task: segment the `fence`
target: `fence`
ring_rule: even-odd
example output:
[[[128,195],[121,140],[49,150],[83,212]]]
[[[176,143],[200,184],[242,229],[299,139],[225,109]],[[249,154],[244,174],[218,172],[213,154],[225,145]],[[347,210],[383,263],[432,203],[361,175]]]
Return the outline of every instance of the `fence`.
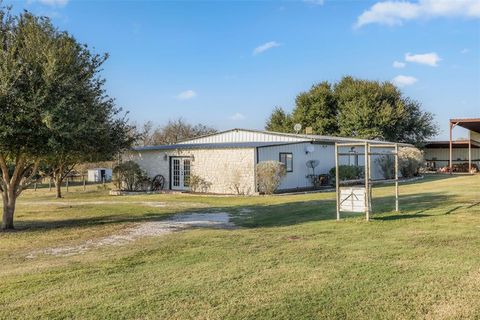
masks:
[[[91,182],[87,181],[87,174],[83,175],[79,175],[67,177],[63,180],[61,187],[64,188],[64,191],[69,192],[69,188],[73,187],[77,189],[80,187],[80,191],[83,186],[83,191],[87,191],[87,189],[92,189],[88,187],[94,186],[96,191],[100,187],[107,188],[107,184],[111,182],[111,179],[100,182]],[[38,189],[47,189],[51,191],[56,188],[53,179],[49,177],[43,177],[38,180],[31,185],[27,188],[35,191]]]

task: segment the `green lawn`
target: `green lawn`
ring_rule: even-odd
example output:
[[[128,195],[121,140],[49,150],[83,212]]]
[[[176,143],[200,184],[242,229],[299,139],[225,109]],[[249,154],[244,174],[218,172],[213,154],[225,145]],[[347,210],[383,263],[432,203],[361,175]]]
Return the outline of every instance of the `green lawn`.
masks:
[[[189,195],[153,195],[110,197],[106,191],[93,189],[86,193],[80,188],[71,188],[59,202],[46,189],[30,190],[21,196],[16,215],[17,232],[0,234],[0,318],[157,319],[308,319],[317,318],[340,319],[480,319],[480,175],[474,176],[435,176],[400,187],[402,213],[391,212],[394,206],[392,186],[377,187],[374,192],[374,219],[367,223],[362,215],[351,215],[339,222],[334,220],[335,212],[334,193],[325,193],[263,197],[212,197]],[[74,256],[56,256],[41,254],[32,259],[27,258],[29,253],[53,247],[77,246],[87,241],[118,233],[136,222],[159,220],[178,212],[208,212],[229,212],[236,224],[243,227],[234,230],[200,229],[177,232],[157,237],[147,237],[122,246],[104,246]],[[157,207],[140,204],[141,201],[166,202],[165,206]],[[64,206],[54,203],[76,203]]]

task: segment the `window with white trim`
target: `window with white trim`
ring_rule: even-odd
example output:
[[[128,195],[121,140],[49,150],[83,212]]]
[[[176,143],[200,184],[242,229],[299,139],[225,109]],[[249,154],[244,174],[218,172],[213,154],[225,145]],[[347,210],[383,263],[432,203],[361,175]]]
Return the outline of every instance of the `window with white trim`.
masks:
[[[293,155],[292,153],[288,153],[282,152],[283,153],[279,153],[279,161],[284,164],[287,172],[293,172]]]

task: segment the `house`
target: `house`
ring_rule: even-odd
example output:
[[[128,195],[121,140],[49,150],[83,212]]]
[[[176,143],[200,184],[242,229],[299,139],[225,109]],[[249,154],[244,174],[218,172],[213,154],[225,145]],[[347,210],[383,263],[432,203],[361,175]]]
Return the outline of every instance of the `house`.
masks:
[[[480,169],[480,118],[470,118],[466,119],[451,119],[449,124],[450,130],[450,141],[431,141],[426,144],[424,148],[424,156],[428,167],[433,170],[437,170],[441,168],[447,168],[462,165],[469,171],[475,166]],[[452,140],[452,130],[456,127],[462,127],[467,130],[468,138],[460,140]]]
[[[208,182],[208,192],[220,194],[253,194],[257,192],[256,176],[255,172],[257,163],[269,160],[279,161],[285,164],[287,172],[281,183],[279,190],[302,190],[312,188],[313,184],[309,175],[313,174],[313,169],[306,166],[308,160],[318,160],[318,166],[314,168],[316,174],[327,174],[335,165],[335,142],[363,142],[380,143],[380,141],[371,141],[359,139],[314,135],[281,133],[264,131],[240,129],[233,129],[226,131],[212,134],[184,141],[171,145],[137,147],[122,156],[124,161],[129,160],[135,161],[151,177],[158,175],[163,175],[165,179],[165,188],[173,190],[190,190],[190,178],[194,175]],[[341,164],[352,165],[363,165],[364,161],[363,150],[350,149],[351,156],[342,157]],[[373,176],[381,177],[381,173],[378,168],[374,171]]]
[[[95,168],[91,169],[88,169],[87,177],[87,181],[90,182],[98,182],[111,181],[112,179],[112,169],[108,168]]]

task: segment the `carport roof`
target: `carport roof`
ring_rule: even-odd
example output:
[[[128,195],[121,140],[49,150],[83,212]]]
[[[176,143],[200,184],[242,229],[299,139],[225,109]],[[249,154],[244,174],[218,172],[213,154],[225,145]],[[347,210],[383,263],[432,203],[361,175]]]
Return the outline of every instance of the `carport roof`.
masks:
[[[424,148],[431,149],[448,149],[449,147],[450,142],[448,141],[430,141],[426,143]],[[463,148],[468,148],[469,146],[469,141],[467,140],[455,140],[457,141],[452,141],[452,146],[454,149]],[[480,143],[476,142],[473,140],[470,141],[472,149],[473,148],[480,148]]]
[[[463,119],[451,119],[449,123],[460,126],[467,129],[475,132],[480,133],[480,118],[467,118]]]

